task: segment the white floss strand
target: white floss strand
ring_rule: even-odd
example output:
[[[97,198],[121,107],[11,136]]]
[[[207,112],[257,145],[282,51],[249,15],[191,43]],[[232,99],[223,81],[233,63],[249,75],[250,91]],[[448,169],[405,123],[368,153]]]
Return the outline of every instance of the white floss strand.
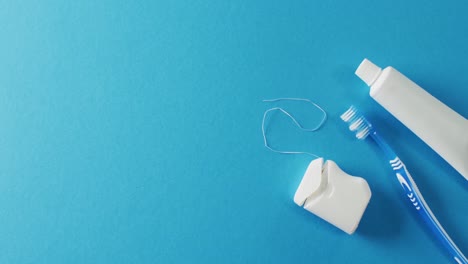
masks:
[[[265,147],[274,152],[284,154],[305,154],[319,158],[319,156],[315,154],[309,152],[297,151],[285,151],[274,149],[269,145],[266,134],[265,125],[265,121],[269,113],[276,111],[280,111],[291,119],[297,127],[304,131],[309,132],[314,132],[318,130],[323,126],[327,119],[327,114],[324,109],[315,103],[308,99],[298,98],[278,98],[272,99],[263,100],[263,102],[291,101],[301,101],[306,102],[311,104],[320,110],[323,114],[323,118],[317,126],[313,128],[306,128],[301,125],[291,114],[282,108],[278,107],[271,108],[265,111],[263,116],[262,125],[262,133]]]

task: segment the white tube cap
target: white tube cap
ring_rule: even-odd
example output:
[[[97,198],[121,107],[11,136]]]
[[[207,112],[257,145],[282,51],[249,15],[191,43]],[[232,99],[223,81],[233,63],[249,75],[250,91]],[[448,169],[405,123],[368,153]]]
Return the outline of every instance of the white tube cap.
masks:
[[[364,59],[359,66],[355,72],[356,75],[360,78],[369,86],[371,86],[375,81],[378,77],[382,71],[382,69],[367,59]]]

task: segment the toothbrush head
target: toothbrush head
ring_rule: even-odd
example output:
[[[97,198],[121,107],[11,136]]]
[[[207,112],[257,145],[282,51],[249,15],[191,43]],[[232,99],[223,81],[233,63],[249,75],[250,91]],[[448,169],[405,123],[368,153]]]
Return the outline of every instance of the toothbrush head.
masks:
[[[370,133],[372,129],[372,125],[371,124],[364,116],[364,115],[359,112],[356,107],[352,106],[348,109],[348,110],[341,115],[340,118],[349,125],[349,126],[350,131],[352,131],[356,133],[356,138],[360,139],[361,140],[365,139]]]

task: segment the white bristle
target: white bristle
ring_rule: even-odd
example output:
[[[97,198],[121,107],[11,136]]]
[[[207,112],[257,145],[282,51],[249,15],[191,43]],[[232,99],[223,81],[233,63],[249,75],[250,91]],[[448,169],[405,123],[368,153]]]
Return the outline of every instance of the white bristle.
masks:
[[[356,138],[361,139],[362,139],[366,138],[369,134],[369,128],[367,127],[363,129],[356,133]]]
[[[349,129],[354,132],[356,133],[356,138],[361,139],[365,139],[370,133],[371,129],[370,125],[366,119],[359,112],[354,106],[351,106],[347,111],[343,113],[340,117],[343,121],[349,124]]]
[[[350,130],[352,131],[356,131],[356,129],[358,129],[362,124],[364,122],[362,118],[360,118],[358,119],[352,123],[351,124],[349,127]]]
[[[348,122],[353,115],[354,117],[355,112],[353,107],[349,108],[345,113],[343,113],[340,117],[343,121]]]

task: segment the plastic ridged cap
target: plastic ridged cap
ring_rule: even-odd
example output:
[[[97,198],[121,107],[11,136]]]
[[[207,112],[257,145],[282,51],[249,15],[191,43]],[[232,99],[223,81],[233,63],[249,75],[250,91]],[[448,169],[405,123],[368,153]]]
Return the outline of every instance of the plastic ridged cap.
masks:
[[[364,59],[359,66],[356,71],[355,74],[360,78],[369,86],[373,84],[380,74],[382,70],[382,69],[367,59]]]

